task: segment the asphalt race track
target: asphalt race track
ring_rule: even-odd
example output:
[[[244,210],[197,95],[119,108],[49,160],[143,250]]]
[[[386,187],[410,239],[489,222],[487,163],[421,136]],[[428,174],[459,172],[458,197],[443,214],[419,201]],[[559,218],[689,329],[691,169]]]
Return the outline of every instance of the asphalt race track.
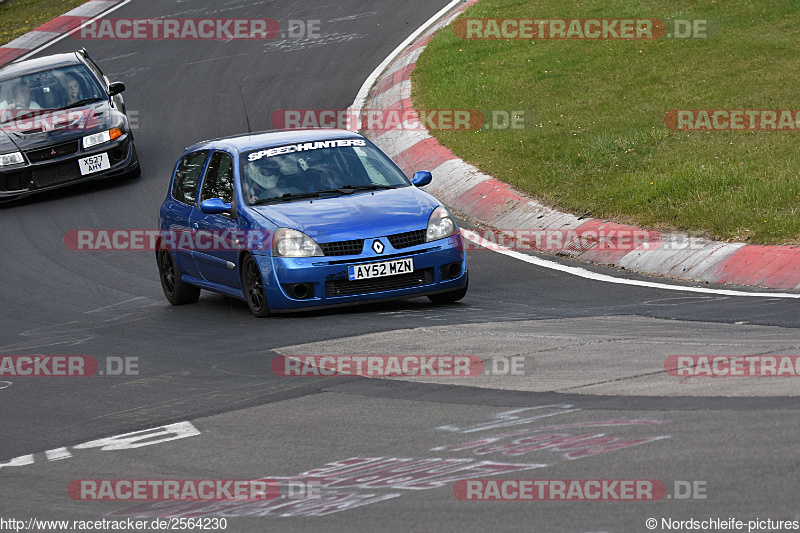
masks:
[[[253,130],[270,129],[270,114],[279,109],[346,109],[371,71],[407,37],[448,2],[419,1],[134,0],[113,13],[113,18],[212,17],[321,21],[320,37],[300,39],[209,41],[61,41],[40,52],[40,56],[86,47],[111,80],[125,82],[127,110],[138,113],[137,149],[144,173],[135,180],[77,186],[0,208],[0,293],[4,307],[0,339],[0,355],[87,355],[101,361],[137,358],[138,375],[73,378],[14,377],[0,381],[0,518],[86,520],[169,517],[225,516],[228,531],[534,531],[599,532],[648,531],[644,521],[694,519],[787,520],[800,520],[797,480],[800,474],[798,378],[676,378],[664,371],[665,359],[678,355],[800,355],[800,300],[785,295],[757,296],[697,293],[594,281],[485,250],[469,252],[470,292],[460,303],[439,307],[420,299],[255,320],[244,303],[204,292],[198,305],[170,307],[162,293],[152,252],[82,252],[69,250],[62,239],[69,230],[104,228],[154,229],[171,170],[182,149],[196,141],[244,132],[247,128],[239,90],[244,93]],[[69,481],[83,479],[272,479],[293,477],[320,482],[321,498],[230,504],[166,502],[75,501],[66,494]],[[478,355],[488,362],[524,358],[524,376],[390,380],[343,377],[278,378],[269,367],[274,357],[293,354]],[[659,501],[460,501],[452,490],[459,479],[608,479],[662,480],[667,492]],[[113,445],[116,436],[172,424],[171,429],[151,432],[152,445]],[[412,464],[426,472],[427,482],[389,469]],[[654,280],[604,267],[581,266],[626,279]],[[327,467],[340,477],[300,474]],[[591,438],[594,446],[575,445]]]

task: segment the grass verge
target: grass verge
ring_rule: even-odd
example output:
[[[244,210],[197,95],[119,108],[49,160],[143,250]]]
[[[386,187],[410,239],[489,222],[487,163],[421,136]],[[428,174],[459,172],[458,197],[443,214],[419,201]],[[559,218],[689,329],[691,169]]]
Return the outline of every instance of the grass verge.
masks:
[[[6,44],[16,38],[59,16],[84,3],[87,0],[8,0],[0,3],[0,45]]]
[[[664,125],[665,112],[676,109],[800,109],[800,65],[798,61],[796,28],[800,26],[800,2],[690,0],[580,0],[566,3],[561,0],[481,0],[459,18],[610,18],[709,19],[717,29],[708,39],[608,40],[464,40],[448,27],[437,34],[420,57],[412,78],[412,96],[417,109],[468,109],[527,110],[525,130],[432,131],[439,141],[464,160],[565,211],[653,228],[685,231],[697,235],[762,244],[800,244],[800,131],[766,132],[676,132]]]

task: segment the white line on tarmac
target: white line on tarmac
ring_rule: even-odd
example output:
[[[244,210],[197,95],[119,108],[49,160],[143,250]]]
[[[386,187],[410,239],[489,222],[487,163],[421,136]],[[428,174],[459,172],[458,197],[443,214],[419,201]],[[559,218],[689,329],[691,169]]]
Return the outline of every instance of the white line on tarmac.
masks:
[[[498,253],[538,266],[597,281],[684,292],[688,292],[734,296],[800,299],[800,293],[754,292],[698,287],[689,287],[656,282],[618,278],[613,276],[593,272],[583,268],[564,265],[509,249],[500,246],[479,236],[468,233],[462,235],[478,245]]]
[[[450,10],[463,0],[454,0],[434,15],[407,38],[391,53],[375,69],[365,81],[354,100],[351,109],[359,113],[364,105],[368,93],[375,81],[395,58],[410,44],[433,24]]]
[[[132,0],[125,0],[120,3],[115,5],[92,18],[92,19],[85,22],[78,27],[32,50],[13,61],[16,62],[22,61],[31,57],[37,53],[64,39],[69,36],[78,31],[82,28],[102,18],[129,3]],[[31,31],[36,31],[35,29]]]

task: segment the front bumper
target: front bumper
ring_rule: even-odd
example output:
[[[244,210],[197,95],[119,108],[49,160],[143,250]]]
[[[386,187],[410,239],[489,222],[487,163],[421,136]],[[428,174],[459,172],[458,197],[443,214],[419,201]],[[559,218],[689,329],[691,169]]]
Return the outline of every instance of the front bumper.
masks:
[[[467,282],[467,269],[461,234],[457,233],[451,237],[407,248],[396,250],[384,239],[380,239],[387,245],[383,254],[375,254],[365,246],[363,254],[347,256],[331,256],[307,258],[284,258],[261,255],[255,256],[261,270],[270,309],[274,311],[307,310],[317,308],[373,302],[383,300],[419,296],[456,290],[465,286]],[[414,271],[410,273],[355,281],[349,281],[347,267],[351,265],[374,263],[409,257],[413,259]],[[302,298],[297,297],[297,285],[301,287]]]
[[[14,200],[38,193],[71,185],[82,182],[122,176],[138,168],[139,163],[130,133],[126,133],[114,141],[83,151],[78,151],[65,156],[0,170],[0,201]],[[78,160],[83,158],[107,152],[111,168],[87,175],[81,175]]]

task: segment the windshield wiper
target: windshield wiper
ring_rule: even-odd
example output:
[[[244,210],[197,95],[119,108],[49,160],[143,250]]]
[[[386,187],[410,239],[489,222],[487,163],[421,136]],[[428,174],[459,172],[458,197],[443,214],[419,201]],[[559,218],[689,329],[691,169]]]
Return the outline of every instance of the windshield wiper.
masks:
[[[349,184],[340,187],[329,189],[319,190],[315,193],[323,194],[330,193],[351,194],[356,191],[363,190],[375,190],[392,189],[396,188],[395,186],[381,185],[374,184],[366,185],[362,185],[354,186]]]
[[[349,184],[339,188],[339,190],[343,189],[348,190],[374,190],[381,189],[379,190],[388,189],[394,189],[398,186],[385,185],[375,184],[364,185],[360,185],[354,186]]]
[[[97,102],[103,100],[103,98],[97,97],[89,98],[79,100],[72,104],[66,106],[60,109],[68,109],[83,106],[88,104]]]
[[[298,199],[319,197],[321,194],[331,192],[339,192],[336,190],[331,191],[319,191],[304,193],[286,193],[280,196],[260,199],[249,205],[254,206],[279,201],[286,201]]]
[[[379,185],[366,185],[354,186],[349,184],[344,186],[336,188],[320,190],[306,193],[286,193],[281,196],[261,199],[249,205],[254,206],[268,203],[282,201],[287,201],[306,198],[313,198],[318,197],[324,194],[351,194],[358,190],[374,190],[393,189],[397,186]]]

